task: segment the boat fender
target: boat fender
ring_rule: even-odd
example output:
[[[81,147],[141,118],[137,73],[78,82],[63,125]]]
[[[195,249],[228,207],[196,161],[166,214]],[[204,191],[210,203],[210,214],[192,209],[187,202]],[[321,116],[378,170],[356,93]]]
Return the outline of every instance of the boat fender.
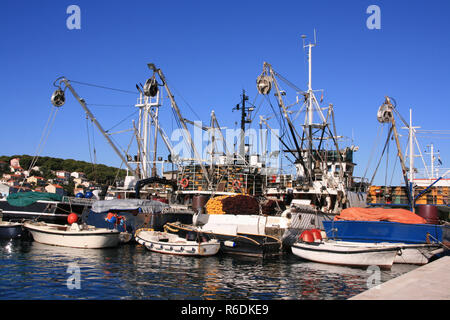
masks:
[[[299,240],[300,240],[304,242],[314,242],[314,236],[311,230],[304,230],[301,234],[299,238]]]
[[[319,229],[311,229],[310,231],[312,234],[315,242],[320,242],[322,239],[321,233]]]
[[[78,220],[78,215],[74,213],[70,213],[67,218],[67,220],[70,225],[77,222]]]
[[[235,247],[235,242],[231,241],[227,241],[229,240],[226,241],[225,240],[223,244],[228,247],[232,247],[231,248]]]

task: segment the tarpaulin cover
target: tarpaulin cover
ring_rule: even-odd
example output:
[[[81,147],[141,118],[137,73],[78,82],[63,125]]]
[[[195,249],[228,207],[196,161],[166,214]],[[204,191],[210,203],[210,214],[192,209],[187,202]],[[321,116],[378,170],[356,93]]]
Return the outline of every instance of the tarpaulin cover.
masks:
[[[62,196],[54,193],[32,192],[20,192],[18,193],[14,193],[7,196],[7,201],[10,205],[15,206],[22,207],[30,205],[40,200],[55,201],[62,201]]]
[[[375,208],[364,208],[352,207],[341,210],[340,215],[335,216],[334,221],[342,220],[363,221],[386,221],[403,223],[412,224],[425,224],[426,220],[410,211],[405,209],[397,209]]]
[[[92,206],[91,211],[98,213],[107,212],[110,210],[135,210],[141,208],[143,212],[160,212],[164,209],[169,207],[169,205],[159,201],[142,199],[113,199],[111,200],[100,200],[95,202]]]

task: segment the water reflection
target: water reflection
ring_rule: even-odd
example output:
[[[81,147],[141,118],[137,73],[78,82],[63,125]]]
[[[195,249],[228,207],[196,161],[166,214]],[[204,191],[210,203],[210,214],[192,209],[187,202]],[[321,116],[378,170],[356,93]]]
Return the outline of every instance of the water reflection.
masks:
[[[0,243],[0,262],[5,267],[0,270],[0,299],[200,299],[345,299],[367,289],[367,279],[369,275],[364,269],[350,268],[307,262],[290,255],[265,260],[226,255],[198,258],[167,255],[149,252],[143,246],[130,244],[108,249],[78,249],[45,245],[34,242],[18,241],[14,242]],[[70,275],[67,271],[68,266],[74,264],[80,268],[81,289],[71,289],[67,288],[67,280]],[[393,270],[380,273],[383,282],[411,270],[414,266],[394,265]]]

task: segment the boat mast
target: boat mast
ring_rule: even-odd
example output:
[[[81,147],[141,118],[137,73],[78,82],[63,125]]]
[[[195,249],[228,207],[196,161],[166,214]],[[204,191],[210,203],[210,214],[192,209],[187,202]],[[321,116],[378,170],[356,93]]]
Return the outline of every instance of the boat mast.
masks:
[[[159,89],[157,95],[156,100],[156,104],[154,105],[155,109],[154,116],[152,117],[154,125],[154,144],[153,149],[154,147],[153,154],[153,160],[152,177],[156,177],[157,175],[157,169],[156,165],[157,157],[157,140],[158,136],[159,120],[159,109],[160,103],[159,105],[160,93]]]
[[[252,107],[246,107],[246,103],[249,99],[249,97],[245,94],[245,90],[243,89],[241,97],[242,97],[241,104],[237,104],[235,108],[233,108],[233,112],[235,110],[241,110],[240,132],[239,139],[240,137],[239,154],[240,160],[239,158],[238,163],[243,164],[247,162],[247,154],[245,148],[245,140],[246,124],[251,123],[250,116],[250,115],[254,108]]]
[[[413,127],[412,124],[412,109],[410,109],[410,114],[409,133],[409,179],[410,185],[408,186],[410,190],[411,198],[412,199],[414,199],[414,190],[413,185],[415,176],[414,167],[414,141],[415,137],[414,136],[414,129],[419,127]]]
[[[202,173],[207,182],[209,187],[211,187],[211,181],[209,177],[205,167],[199,154],[195,146],[189,131],[179,108],[175,101],[174,97],[170,89],[167,84],[165,77],[161,69],[156,67],[152,62],[148,64],[149,69],[153,71],[158,74],[160,78],[163,82],[163,84],[166,90],[171,103],[172,108],[174,109],[186,134],[187,139],[190,146],[199,162],[199,164],[202,170]]]
[[[246,117],[245,100],[246,102],[249,98],[249,97],[245,95],[245,90],[243,89],[242,95],[242,99],[241,118],[241,123],[240,142],[240,155],[245,163],[245,155],[246,157],[245,148],[245,124],[247,123],[245,117]],[[237,106],[237,107],[239,111],[239,106]]]
[[[304,48],[308,47],[308,66],[309,70],[308,75],[309,75],[308,80],[308,96],[307,113],[308,115],[307,120],[308,118],[306,125],[310,127],[313,123],[313,100],[312,79],[312,48],[317,44],[308,43],[310,44],[304,45]],[[306,36],[303,35],[302,38],[304,39]],[[312,142],[312,139],[310,139],[310,142]]]
[[[433,143],[431,143],[430,150],[431,151],[430,154],[431,160],[430,158],[431,162],[431,179],[433,180],[435,176],[434,173],[434,147]]]
[[[314,94],[312,88],[312,48],[315,44],[310,43],[304,46],[304,48],[308,47],[308,69],[309,67],[308,74],[308,102],[306,106],[307,108],[307,119],[305,125],[305,129],[307,129],[308,135],[308,144],[307,161],[308,171],[312,173],[312,155],[313,157],[312,150],[313,146],[312,135],[313,113],[313,100]],[[312,177],[310,174],[310,183],[312,183],[311,179]],[[301,37],[305,40],[305,35]]]

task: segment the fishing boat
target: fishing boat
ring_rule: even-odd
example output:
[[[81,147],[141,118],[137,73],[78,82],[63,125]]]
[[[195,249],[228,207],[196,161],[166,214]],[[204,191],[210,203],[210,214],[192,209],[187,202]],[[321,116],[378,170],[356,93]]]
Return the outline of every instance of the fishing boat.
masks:
[[[147,229],[141,229],[136,232],[135,237],[136,241],[144,246],[151,251],[160,253],[187,256],[211,256],[217,254],[220,248],[220,242],[216,239],[207,238],[206,234],[191,233],[187,234],[185,238],[180,237],[175,234]]]
[[[114,247],[118,245],[120,241],[120,232],[116,230],[112,230],[104,228],[98,228],[84,224],[72,223],[71,225],[49,224],[44,222],[32,221],[26,221],[23,226],[30,232],[34,240],[34,241],[45,244],[68,247],[79,248],[101,248]]]
[[[176,234],[180,237],[185,237],[192,232],[199,236],[203,235],[207,235],[208,237],[217,239],[220,243],[220,248],[223,253],[259,257],[267,257],[282,254],[282,242],[277,238],[272,236],[246,232],[240,232],[235,224],[218,226],[215,229],[213,225],[205,226],[201,226],[185,225],[178,223],[168,223],[163,227],[167,232]]]
[[[353,175],[355,165],[353,155],[359,148],[354,145],[344,146],[343,136],[338,136],[334,116],[334,108],[332,104],[323,107],[324,91],[312,89],[312,49],[317,43],[306,43],[304,39],[303,46],[307,51],[308,65],[308,90],[302,90],[288,81],[268,63],[264,61],[262,73],[257,77],[257,88],[260,93],[270,99],[269,92],[274,91],[274,95],[279,107],[274,119],[281,119],[285,128],[281,134],[277,134],[270,126],[267,118],[261,117],[261,121],[276,136],[282,145],[287,158],[291,160],[295,168],[295,174],[293,179],[286,179],[282,176],[273,175],[273,178],[266,191],[268,197],[284,198],[288,206],[288,211],[304,211],[305,221],[315,219],[314,223],[318,228],[322,228],[321,221],[329,216],[339,213],[343,208],[365,206],[366,202],[368,184],[366,180]],[[298,120],[304,113],[304,122],[298,124]],[[321,92],[320,99],[316,97],[316,92]],[[281,82],[284,90],[281,89]]]
[[[93,201],[92,199],[88,199],[63,196],[51,193],[39,192],[22,192],[11,194],[7,197],[0,200],[0,208],[3,212],[3,219],[6,221],[33,220],[38,220],[50,223],[63,224],[65,223],[69,214],[74,213],[81,216],[84,212],[88,211]]]

